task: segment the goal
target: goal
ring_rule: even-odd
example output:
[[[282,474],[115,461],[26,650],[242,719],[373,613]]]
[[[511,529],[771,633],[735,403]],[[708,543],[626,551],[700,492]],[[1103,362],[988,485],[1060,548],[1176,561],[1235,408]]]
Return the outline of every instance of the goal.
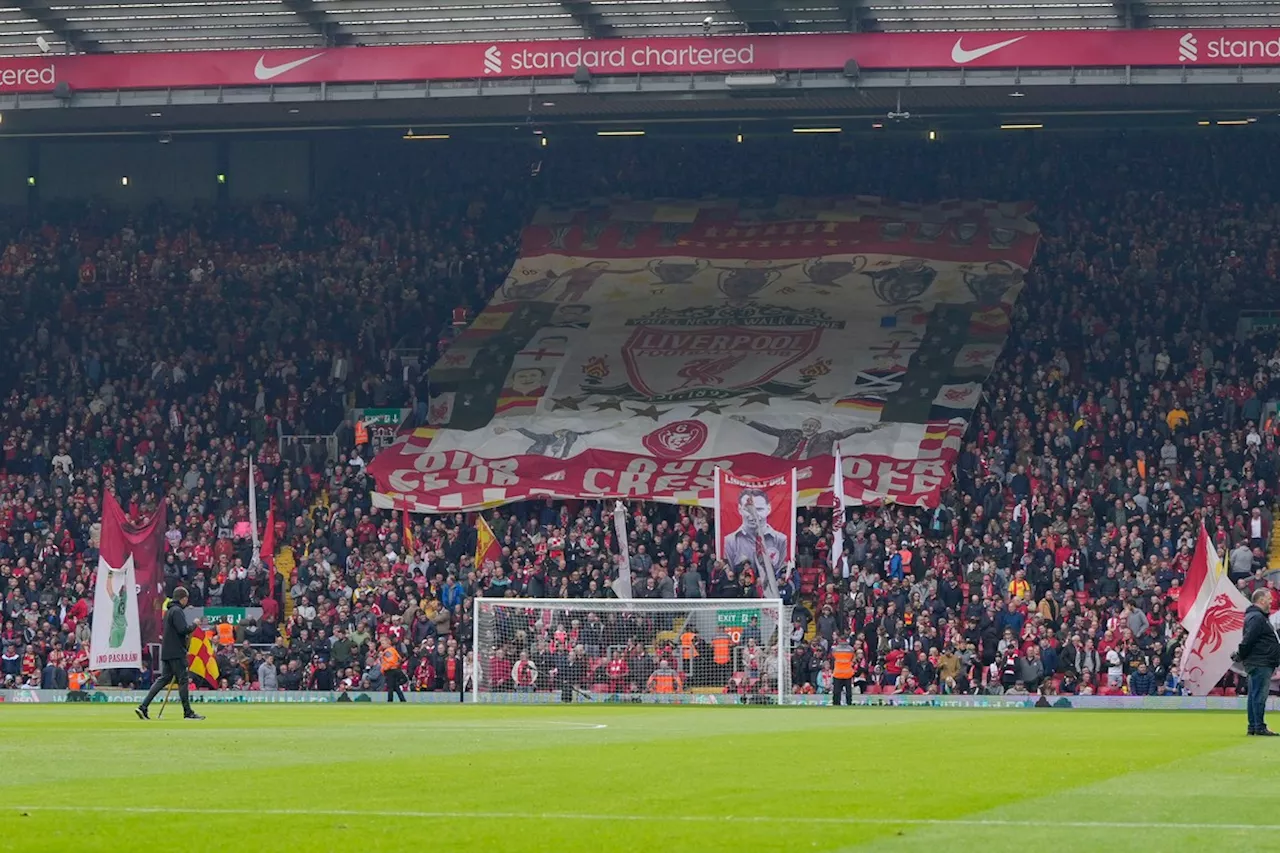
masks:
[[[784,703],[791,687],[789,608],[780,600],[564,600],[479,598],[475,601],[474,636],[478,675],[473,681],[473,698],[479,702],[642,702],[692,704]]]

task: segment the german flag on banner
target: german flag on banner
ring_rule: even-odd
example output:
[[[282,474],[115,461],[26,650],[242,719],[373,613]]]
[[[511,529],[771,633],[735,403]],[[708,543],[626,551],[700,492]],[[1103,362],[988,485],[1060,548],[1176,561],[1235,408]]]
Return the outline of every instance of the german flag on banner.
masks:
[[[197,628],[191,635],[188,653],[188,667],[192,675],[203,678],[211,686],[216,688],[219,675],[219,670],[215,655],[212,632]]]
[[[486,560],[497,561],[501,558],[501,548],[492,530],[481,515],[477,515],[476,529],[477,533],[477,540],[475,556],[475,566],[482,566]]]
[[[884,408],[885,402],[879,399],[856,397],[839,399],[834,405],[839,409],[854,411],[869,414],[879,414]]]
[[[407,509],[402,509],[402,540],[404,548],[407,554],[411,555],[415,553],[417,545],[413,530],[409,513]]]

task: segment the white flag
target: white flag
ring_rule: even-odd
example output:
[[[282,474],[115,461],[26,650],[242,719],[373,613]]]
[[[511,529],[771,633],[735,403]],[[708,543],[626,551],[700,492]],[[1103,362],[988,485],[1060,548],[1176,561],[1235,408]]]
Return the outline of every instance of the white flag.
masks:
[[[143,666],[135,564],[132,554],[125,556],[120,565],[113,566],[106,554],[100,554],[94,594],[94,617],[91,624],[90,669],[139,668]]]
[[[844,491],[842,461],[838,445],[835,449],[833,481],[833,492],[836,503],[836,509],[832,527],[832,547],[830,553],[831,564],[833,568],[840,568],[842,578],[849,578],[848,562],[843,552],[844,548],[844,531],[847,502],[847,497]]]
[[[1225,571],[1212,571],[1204,586],[1208,593],[1202,596],[1204,606],[1196,605],[1189,618],[1190,624],[1180,663],[1181,677],[1191,695],[1201,696],[1207,695],[1232,666],[1231,655],[1239,648],[1244,622],[1244,613],[1249,603],[1233,584]]]
[[[632,591],[631,570],[629,560],[629,543],[626,522],[626,513],[622,501],[617,501],[614,510],[615,533],[618,546],[618,577],[610,584],[618,599],[629,599],[633,597]]]

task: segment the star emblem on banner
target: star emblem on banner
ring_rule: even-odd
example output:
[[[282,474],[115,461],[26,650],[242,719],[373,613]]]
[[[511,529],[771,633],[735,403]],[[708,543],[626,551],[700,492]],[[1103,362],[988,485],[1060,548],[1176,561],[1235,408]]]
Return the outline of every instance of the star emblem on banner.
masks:
[[[650,418],[656,422],[661,416],[667,413],[667,409],[659,409],[652,404],[643,408],[630,408],[629,411],[636,416],[641,416]]]
[[[561,409],[576,411],[580,411],[579,406],[585,401],[586,397],[571,397],[553,398],[553,405],[552,410],[555,411]]]
[[[754,403],[759,403],[765,405],[769,405],[771,400],[771,395],[765,392],[758,392],[744,397],[743,400],[743,405],[748,405]]]
[[[712,414],[718,415],[722,413],[723,407],[718,401],[711,401],[703,404],[695,405],[692,413],[693,415]]]
[[[608,410],[622,411],[620,399],[614,398],[591,404],[597,413]]]
[[[820,404],[824,402],[828,399],[811,392],[811,393],[797,398],[802,401]]]

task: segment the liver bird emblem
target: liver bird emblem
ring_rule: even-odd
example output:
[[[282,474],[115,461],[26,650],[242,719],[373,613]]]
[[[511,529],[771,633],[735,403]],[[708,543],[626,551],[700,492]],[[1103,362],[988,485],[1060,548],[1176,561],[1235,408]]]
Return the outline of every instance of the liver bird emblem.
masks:
[[[706,386],[723,384],[724,380],[722,374],[738,364],[744,359],[746,355],[730,355],[718,358],[710,358],[693,360],[677,371],[677,376],[686,381],[675,390],[682,390],[696,384]]]
[[[1220,649],[1226,634],[1243,629],[1244,615],[1227,594],[1219,594],[1211,603],[1205,613],[1192,655],[1203,659],[1206,654],[1212,654]]]

